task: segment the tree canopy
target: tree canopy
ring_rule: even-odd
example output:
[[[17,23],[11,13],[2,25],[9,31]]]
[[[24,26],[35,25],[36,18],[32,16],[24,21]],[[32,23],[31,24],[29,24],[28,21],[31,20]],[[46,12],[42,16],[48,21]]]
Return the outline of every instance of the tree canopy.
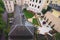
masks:
[[[0,14],[4,12],[4,4],[2,0],[0,0]]]
[[[2,17],[2,13],[4,12],[4,4],[2,0],[0,0],[0,32],[2,29],[3,31],[6,26],[6,24]]]
[[[48,6],[47,5],[47,9],[42,9],[42,13],[45,14],[46,12],[51,10],[52,8]]]

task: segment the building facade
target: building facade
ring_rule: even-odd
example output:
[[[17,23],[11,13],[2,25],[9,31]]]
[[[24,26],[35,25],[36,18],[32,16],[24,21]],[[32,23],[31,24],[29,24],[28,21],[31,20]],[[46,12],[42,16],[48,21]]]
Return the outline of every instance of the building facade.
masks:
[[[28,4],[28,6],[27,10],[30,10],[36,13],[40,13],[43,8],[47,5],[49,1],[47,0],[30,0]]]
[[[9,13],[15,12],[14,11],[14,6],[15,4],[21,6],[25,4],[29,4],[28,3],[29,0],[3,0],[5,7],[6,11]]]
[[[14,11],[14,4],[13,0],[3,0],[5,7],[6,11],[9,13],[15,12]]]
[[[44,17],[46,21],[48,24],[49,25],[58,32],[60,32],[60,12],[55,10],[52,10],[52,12],[48,11],[45,15],[45,17]]]
[[[37,13],[40,13],[42,9],[46,6],[47,6],[47,5],[49,2],[49,0],[3,0],[5,7],[8,13],[14,12],[14,4],[19,5],[19,6],[27,4],[28,5],[27,10],[30,10]]]

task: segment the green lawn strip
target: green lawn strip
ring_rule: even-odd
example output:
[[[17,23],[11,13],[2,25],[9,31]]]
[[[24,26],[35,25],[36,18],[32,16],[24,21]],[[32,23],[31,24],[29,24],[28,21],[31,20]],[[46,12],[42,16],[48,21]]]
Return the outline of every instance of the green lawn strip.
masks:
[[[25,17],[26,15],[27,20],[29,18],[31,18],[35,15],[33,13],[28,11],[25,9],[23,10]]]
[[[57,39],[55,40],[60,40],[60,33],[56,33],[55,38]]]
[[[10,18],[14,16],[14,14],[12,13],[8,13],[8,18]]]
[[[36,18],[33,18],[33,22],[31,22],[35,25],[39,25],[38,22]]]

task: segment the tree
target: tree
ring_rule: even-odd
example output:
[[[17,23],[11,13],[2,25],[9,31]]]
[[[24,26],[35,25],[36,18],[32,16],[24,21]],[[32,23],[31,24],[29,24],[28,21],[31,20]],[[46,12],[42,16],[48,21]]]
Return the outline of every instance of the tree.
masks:
[[[47,9],[42,9],[42,13],[45,14],[46,12],[51,10],[52,8],[48,6],[47,5]]]
[[[4,11],[4,4],[2,0],[0,0],[0,13],[3,13]]]
[[[4,8],[4,4],[2,0],[0,0],[0,7]]]
[[[42,13],[45,14],[46,13],[46,9],[42,9]]]
[[[1,6],[0,8],[0,13],[3,13],[4,11],[4,10]]]

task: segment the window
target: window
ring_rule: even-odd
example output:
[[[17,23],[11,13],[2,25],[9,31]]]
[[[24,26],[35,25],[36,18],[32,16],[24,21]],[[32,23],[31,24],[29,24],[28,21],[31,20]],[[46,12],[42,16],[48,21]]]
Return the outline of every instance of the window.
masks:
[[[34,0],[33,1],[34,3]]]
[[[49,25],[53,22],[50,21],[48,25]]]
[[[10,5],[9,5],[10,7],[12,6]]]
[[[9,12],[9,9],[8,10]]]
[[[15,0],[15,4],[16,2],[16,0]]]
[[[41,3],[41,0],[38,2]]]
[[[6,6],[7,7],[8,7],[7,3]]]
[[[48,0],[47,3],[49,2]]]
[[[39,15],[41,15],[41,13],[36,13]]]
[[[31,7],[31,4],[30,5]]]
[[[40,6],[37,7],[40,8]]]
[[[7,1],[4,2],[7,4]]]
[[[32,3],[32,8],[34,6]]]
[[[44,17],[44,20],[46,20],[46,17]]]
[[[12,11],[12,8],[9,9]]]
[[[38,0],[35,1],[38,2]]]
[[[36,8],[36,5],[35,6]]]
[[[33,0],[29,0],[31,1]]]
[[[52,28],[56,25],[55,24],[50,27]]]
[[[24,2],[27,3],[27,1]]]
[[[10,5],[10,0],[9,3]]]
[[[52,4],[52,1],[51,2]]]
[[[49,19],[47,19],[46,21],[47,23]]]
[[[60,16],[59,17],[60,19]]]

